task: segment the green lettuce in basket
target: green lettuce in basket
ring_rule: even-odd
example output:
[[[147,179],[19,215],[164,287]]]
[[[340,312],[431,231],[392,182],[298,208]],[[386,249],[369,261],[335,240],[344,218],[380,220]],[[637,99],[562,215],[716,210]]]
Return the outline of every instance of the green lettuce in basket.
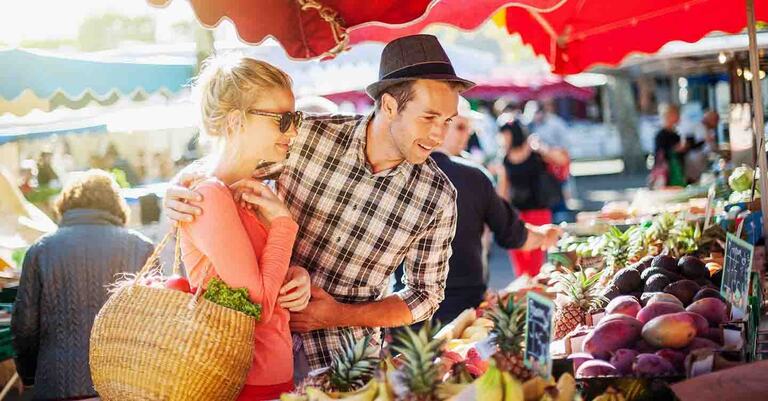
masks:
[[[234,289],[230,287],[221,280],[215,277],[210,280],[202,298],[222,306],[228,308],[244,313],[260,321],[262,308],[261,305],[252,303],[249,299],[247,289],[243,288]]]

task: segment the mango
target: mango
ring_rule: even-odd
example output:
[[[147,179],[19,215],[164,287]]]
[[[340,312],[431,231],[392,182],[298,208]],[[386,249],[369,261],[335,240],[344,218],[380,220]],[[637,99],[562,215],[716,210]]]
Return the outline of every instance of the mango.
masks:
[[[701,315],[709,321],[710,325],[715,326],[728,321],[729,319],[728,307],[726,303],[717,298],[703,298],[694,302],[686,308],[687,311],[697,313]]]
[[[705,338],[715,342],[719,344],[723,344],[724,342],[723,332],[722,328],[718,327],[710,327],[706,333],[702,334],[698,334],[697,337]]]
[[[604,312],[608,315],[613,314],[623,314],[628,316],[635,317],[642,307],[635,297],[627,295],[623,295],[615,298],[609,302]]]
[[[648,304],[637,313],[637,318],[641,323],[645,324],[656,317],[668,314],[677,313],[685,311],[683,306],[676,303],[666,302],[656,302]]]
[[[697,333],[695,320],[685,312],[680,313],[666,314],[654,318],[644,325],[642,332],[642,336],[644,340],[653,346],[660,348],[685,348],[695,338]]]
[[[632,323],[622,320],[614,320],[598,325],[586,338],[584,344],[584,351],[590,353],[594,356],[601,359],[608,359],[611,352],[621,348],[628,348],[636,342],[640,338],[641,330],[637,324]]]
[[[576,378],[581,378],[601,376],[613,376],[618,374],[618,372],[614,366],[607,362],[602,360],[591,360],[583,363],[579,368],[576,373]]]
[[[611,357],[610,362],[618,371],[621,375],[628,375],[632,373],[633,365],[635,358],[639,353],[638,351],[631,349],[622,348],[615,351]]]
[[[696,326],[697,336],[704,337],[709,331],[709,323],[707,319],[697,313],[691,312],[683,312],[690,316],[694,320],[695,328]]]
[[[594,358],[592,354],[583,352],[578,353],[573,353],[566,358],[572,362],[573,366],[573,372],[577,371],[580,366],[585,362],[589,360],[593,360]]]
[[[673,375],[675,374],[675,368],[667,359],[655,354],[641,354],[637,356],[634,366],[634,372],[637,376],[646,377],[653,377]]]
[[[665,359],[671,363],[674,367],[677,372],[681,374],[684,372],[684,368],[686,353],[679,350],[675,350],[666,348],[656,352],[655,354]]]
[[[722,347],[715,342],[709,339],[700,337],[697,337],[692,340],[684,350],[684,352],[689,353],[695,350],[700,349],[718,349]]]
[[[642,329],[643,323],[633,317],[627,315],[621,314],[611,314],[603,317],[597,325],[598,327],[612,321],[620,321],[633,326],[637,326],[638,330]]]
[[[646,302],[645,300],[644,306],[654,303],[659,302],[667,302],[679,304],[682,308],[683,305],[682,302],[673,295],[662,292],[656,292],[654,293],[648,293],[644,294],[644,298],[647,294]]]

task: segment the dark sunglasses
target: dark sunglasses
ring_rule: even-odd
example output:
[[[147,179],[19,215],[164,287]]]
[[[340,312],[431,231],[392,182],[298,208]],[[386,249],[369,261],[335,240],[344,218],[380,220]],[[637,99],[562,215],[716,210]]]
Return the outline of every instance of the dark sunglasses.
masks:
[[[279,123],[279,128],[281,133],[286,133],[290,128],[292,123],[297,129],[303,121],[303,114],[301,111],[277,113],[264,111],[254,110],[250,110],[249,114],[261,116],[269,117],[273,119]]]

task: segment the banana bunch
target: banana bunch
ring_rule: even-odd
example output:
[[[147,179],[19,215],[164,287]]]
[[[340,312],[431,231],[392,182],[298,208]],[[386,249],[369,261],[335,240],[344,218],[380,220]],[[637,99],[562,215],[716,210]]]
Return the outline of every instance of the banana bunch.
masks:
[[[601,395],[595,398],[594,401],[626,401],[626,398],[618,391],[612,387],[608,387],[605,392]]]
[[[310,387],[306,388],[306,395],[302,395],[286,393],[281,396],[280,401],[329,401],[334,400],[357,401],[393,401],[394,397],[390,388],[387,382],[374,378],[367,383],[364,387],[352,392],[342,392],[326,393],[316,388]]]
[[[565,372],[556,383],[551,379],[547,380],[539,376],[533,378],[523,383],[524,401],[574,401],[577,395],[576,382],[572,375]]]
[[[508,372],[503,372],[495,366],[491,366],[486,373],[475,381],[476,390],[475,388],[477,400],[498,401],[524,401],[524,396],[522,384],[511,376]]]

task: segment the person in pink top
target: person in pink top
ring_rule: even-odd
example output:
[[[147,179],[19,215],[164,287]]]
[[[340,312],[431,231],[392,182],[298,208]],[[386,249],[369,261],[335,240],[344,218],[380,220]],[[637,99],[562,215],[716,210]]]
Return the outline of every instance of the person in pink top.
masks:
[[[301,114],[294,111],[294,97],[291,90],[291,79],[281,70],[265,62],[234,55],[209,60],[195,83],[194,91],[200,107],[202,130],[207,137],[217,141],[217,150],[204,160],[208,176],[195,186],[201,198],[199,205],[206,211],[193,222],[181,225],[181,241],[183,260],[193,286],[204,285],[212,277],[217,276],[232,288],[246,288],[252,302],[262,305],[262,315],[255,328],[253,364],[238,400],[246,401],[275,399],[293,389],[293,363],[292,340],[289,326],[290,312],[304,309],[309,299],[309,281],[307,272],[298,267],[290,267],[291,255],[298,227],[284,203],[269,187],[258,181],[248,180],[258,164],[264,161],[278,162],[285,159],[301,119]],[[233,192],[244,194],[235,199]]]

